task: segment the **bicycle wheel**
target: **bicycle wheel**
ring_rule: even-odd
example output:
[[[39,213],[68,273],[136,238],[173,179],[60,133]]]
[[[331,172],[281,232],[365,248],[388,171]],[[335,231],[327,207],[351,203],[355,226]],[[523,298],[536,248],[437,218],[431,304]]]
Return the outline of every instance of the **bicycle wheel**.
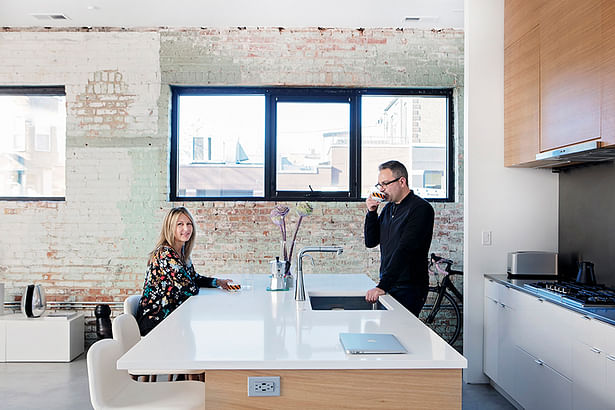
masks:
[[[445,292],[440,305],[432,316],[431,314],[437,300],[438,294],[436,290],[430,289],[423,309],[420,313],[419,318],[421,320],[448,343],[453,346],[460,333],[462,325],[462,319],[459,307],[451,295]]]

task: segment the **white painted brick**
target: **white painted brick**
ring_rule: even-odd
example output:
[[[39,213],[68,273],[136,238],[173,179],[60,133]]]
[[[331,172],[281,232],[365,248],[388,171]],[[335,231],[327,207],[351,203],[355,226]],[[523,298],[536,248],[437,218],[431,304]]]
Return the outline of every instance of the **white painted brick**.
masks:
[[[434,33],[420,30],[367,30],[361,35],[355,30],[286,29],[281,33],[275,29],[225,29],[130,32],[0,32],[0,85],[65,84],[67,99],[67,122],[66,201],[55,204],[10,202],[0,202],[0,226],[2,230],[0,245],[5,251],[0,261],[0,277],[7,286],[7,295],[20,295],[17,288],[33,282],[43,282],[50,293],[79,301],[89,292],[99,291],[105,300],[122,300],[127,290],[142,289],[147,256],[156,240],[165,211],[179,203],[168,203],[169,84],[214,85],[258,85],[373,86],[391,87],[418,86],[457,87],[456,102],[460,113],[463,106],[463,32]],[[193,256],[198,273],[210,275],[250,272],[269,273],[268,263],[279,251],[279,232],[267,216],[272,203],[207,201],[184,203],[196,216],[199,233]],[[341,244],[346,252],[338,258],[318,258],[315,269],[322,272],[348,271],[378,277],[379,250],[364,248],[362,234],[364,203],[317,203],[315,214],[303,221],[295,253],[303,246]],[[436,232],[432,249],[460,262],[463,258],[463,196],[454,204],[434,204],[436,214],[446,218]],[[462,155],[456,170],[457,192],[463,194]],[[463,132],[462,115],[456,112],[456,130]],[[243,216],[243,221],[230,220],[230,216]],[[369,43],[386,38],[386,44]],[[461,150],[463,138],[458,138],[458,146]]]

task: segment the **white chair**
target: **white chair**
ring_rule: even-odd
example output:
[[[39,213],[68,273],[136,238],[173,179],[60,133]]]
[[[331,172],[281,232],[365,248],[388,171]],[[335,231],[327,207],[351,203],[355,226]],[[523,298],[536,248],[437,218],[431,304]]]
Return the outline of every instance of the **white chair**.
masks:
[[[124,313],[129,314],[135,317],[136,318],[138,306],[140,301],[141,295],[132,295],[128,297],[127,297],[124,302]]]
[[[88,379],[91,403],[95,410],[108,409],[199,409],[205,409],[205,389],[202,383],[194,381],[189,381],[174,383],[140,383],[132,380],[127,371],[117,370],[116,365],[117,361],[125,352],[120,341],[113,339],[103,339],[93,344],[88,351],[87,358]]]
[[[125,315],[120,315],[112,322],[112,329],[114,337],[124,343],[124,339],[129,343],[133,343],[128,346],[127,350],[140,340],[140,333],[135,319],[134,326],[126,324],[129,319],[121,319],[116,326],[116,320]],[[175,378],[190,380],[195,380],[205,382],[205,375],[203,371],[189,370],[181,370],[168,375],[168,381],[171,381]],[[138,306],[140,302],[141,295],[131,295],[124,300],[124,314],[136,317]],[[143,381],[156,381],[156,375],[149,376],[141,374]],[[115,337],[117,333],[120,337]],[[136,337],[135,335],[135,326],[136,327]]]
[[[112,321],[112,330],[113,338],[119,341],[124,351],[128,351],[133,346],[141,339],[139,328],[134,316],[127,314],[121,314]]]
[[[133,346],[141,339],[139,328],[135,318],[129,314],[121,314],[112,321],[112,330],[113,338],[118,341],[125,352],[129,350]],[[155,381],[157,376],[153,375],[150,375],[145,372],[140,372],[136,371],[131,373],[131,377],[135,380],[139,380],[140,377],[144,382]]]

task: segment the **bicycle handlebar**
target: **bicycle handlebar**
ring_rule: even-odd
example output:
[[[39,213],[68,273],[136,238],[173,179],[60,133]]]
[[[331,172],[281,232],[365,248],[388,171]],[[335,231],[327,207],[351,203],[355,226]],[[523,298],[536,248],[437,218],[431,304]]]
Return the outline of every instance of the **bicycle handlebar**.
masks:
[[[463,275],[463,272],[461,271],[452,270],[451,268],[454,263],[452,260],[448,259],[438,256],[434,253],[431,253],[430,258],[430,263],[429,261],[430,266],[435,265],[437,270],[441,273],[447,275]],[[444,264],[446,265],[444,269],[440,268],[439,264]]]
[[[445,263],[451,265],[455,264],[454,263],[452,260],[443,258],[443,257],[438,256],[434,253],[432,253],[431,256],[431,260],[436,263]]]

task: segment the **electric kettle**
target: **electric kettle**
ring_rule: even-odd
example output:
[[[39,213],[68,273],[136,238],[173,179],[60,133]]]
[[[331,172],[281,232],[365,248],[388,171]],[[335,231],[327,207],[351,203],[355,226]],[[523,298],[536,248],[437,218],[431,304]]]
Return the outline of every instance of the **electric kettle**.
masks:
[[[579,263],[579,269],[576,281],[578,283],[589,285],[595,285],[596,281],[594,269],[594,263],[587,261],[583,261]]]
[[[41,285],[36,285],[32,284],[28,285],[22,297],[21,302],[21,310],[23,314],[27,317],[40,317],[44,312],[46,308],[45,294]]]

